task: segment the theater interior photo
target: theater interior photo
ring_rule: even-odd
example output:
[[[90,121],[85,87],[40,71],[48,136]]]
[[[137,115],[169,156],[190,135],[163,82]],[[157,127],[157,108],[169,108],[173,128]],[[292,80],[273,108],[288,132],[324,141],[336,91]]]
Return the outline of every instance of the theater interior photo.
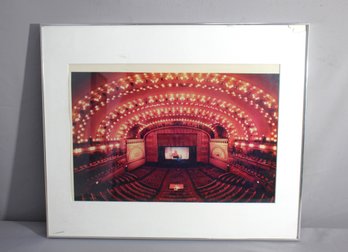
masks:
[[[278,112],[279,73],[269,73],[174,72],[81,72],[73,71],[71,77],[72,147],[74,193],[75,201],[128,201],[163,202],[186,202],[275,203]]]

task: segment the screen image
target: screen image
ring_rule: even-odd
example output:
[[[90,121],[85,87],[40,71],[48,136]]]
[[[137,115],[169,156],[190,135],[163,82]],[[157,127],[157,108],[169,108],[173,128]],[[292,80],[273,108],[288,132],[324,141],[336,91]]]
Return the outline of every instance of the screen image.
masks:
[[[165,159],[168,160],[188,160],[189,158],[189,147],[165,147]]]

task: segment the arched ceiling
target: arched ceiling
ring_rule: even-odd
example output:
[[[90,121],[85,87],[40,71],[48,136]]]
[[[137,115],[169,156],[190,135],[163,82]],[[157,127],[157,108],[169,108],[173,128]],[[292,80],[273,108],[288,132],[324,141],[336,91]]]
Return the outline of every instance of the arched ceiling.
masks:
[[[197,73],[86,73],[86,79],[76,78],[73,73],[72,79],[73,107],[73,130],[74,142],[78,143],[86,141],[90,137],[99,141],[112,140],[118,140],[126,138],[130,130],[137,126],[138,131],[137,136],[141,137],[141,131],[146,131],[146,127],[152,127],[157,124],[184,121],[200,127],[211,129],[214,133],[214,125],[220,125],[226,130],[229,138],[245,140],[256,140],[264,136],[276,142],[277,137],[278,107],[278,75]]]

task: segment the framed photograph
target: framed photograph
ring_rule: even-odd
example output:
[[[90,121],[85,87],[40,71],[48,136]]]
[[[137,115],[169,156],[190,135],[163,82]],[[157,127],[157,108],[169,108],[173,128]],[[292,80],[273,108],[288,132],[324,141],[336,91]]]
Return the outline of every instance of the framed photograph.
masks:
[[[47,228],[50,237],[205,239],[299,239],[301,177],[305,98],[307,25],[151,25],[49,26],[41,27],[46,176]]]

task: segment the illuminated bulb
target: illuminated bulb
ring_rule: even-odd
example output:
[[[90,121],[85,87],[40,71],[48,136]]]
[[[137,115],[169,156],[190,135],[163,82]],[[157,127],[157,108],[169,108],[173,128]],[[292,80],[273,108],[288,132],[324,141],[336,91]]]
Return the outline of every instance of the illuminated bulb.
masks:
[[[73,153],[75,154],[79,154],[82,153],[82,149],[80,148],[76,148],[78,149],[74,149]]]

